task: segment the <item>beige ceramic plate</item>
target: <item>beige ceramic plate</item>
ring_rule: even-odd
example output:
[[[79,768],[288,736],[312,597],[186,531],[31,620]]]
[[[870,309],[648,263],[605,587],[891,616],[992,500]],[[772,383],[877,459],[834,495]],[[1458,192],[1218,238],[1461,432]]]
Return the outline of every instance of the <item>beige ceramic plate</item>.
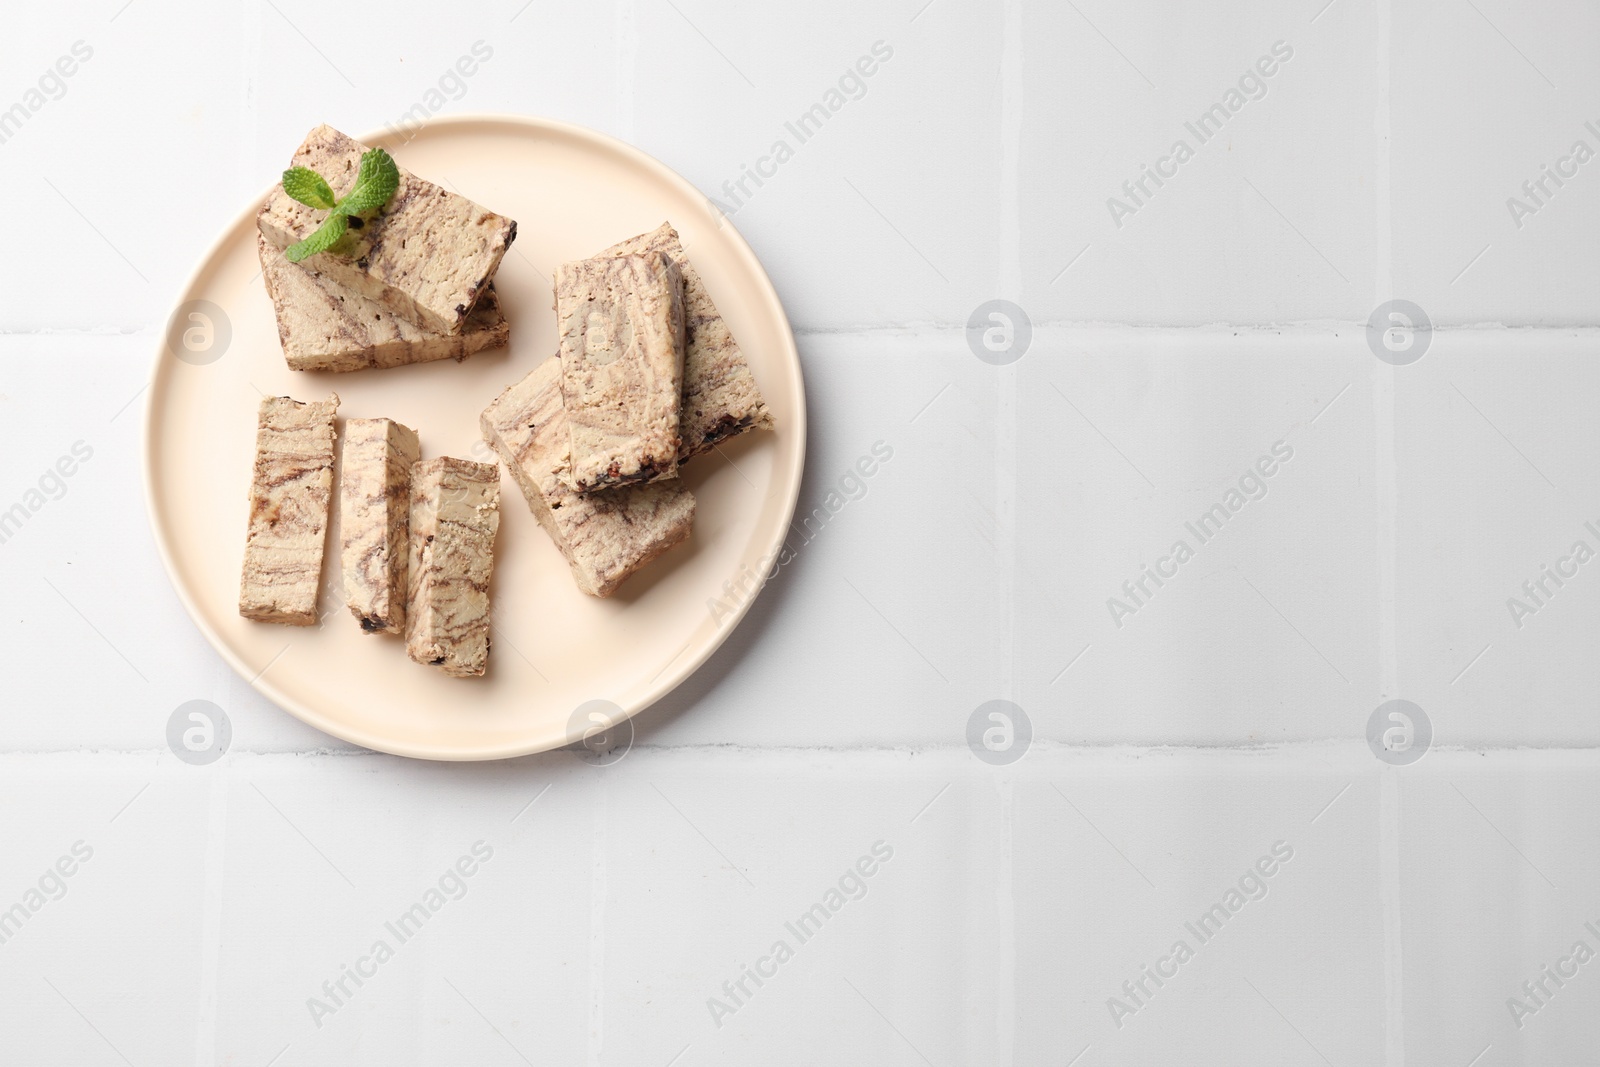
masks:
[[[144,477],[155,536],[175,587],[201,631],[238,672],[281,707],[323,731],[369,748],[412,757],[458,760],[503,758],[555,748],[580,739],[573,711],[590,700],[611,701],[631,716],[670,691],[706,661],[741,619],[752,596],[728,593],[726,582],[750,590],[783,541],[801,482],[805,429],[803,384],[795,343],[778,296],[750,248],[690,184],[656,160],[596,132],[545,120],[469,115],[433,122],[405,144],[383,134],[362,139],[388,148],[404,167],[519,221],[519,234],[496,279],[512,328],[511,348],[454,361],[351,374],[297,373],[286,369],[259,271],[252,204],[218,240],[180,297],[175,323],[158,354],[147,406]],[[337,524],[324,563],[323,622],[305,629],[248,622],[237,615],[237,599],[257,409],[262,394],[314,399],[338,392],[343,417],[389,417],[419,429],[424,455],[492,459],[477,431],[478,414],[499,392],[556,351],[550,273],[557,263],[586,255],[671,220],[750,361],[779,427],[775,433],[751,433],[688,465],[684,477],[699,501],[692,539],[637,574],[609,601],[583,595],[509,476],[504,477],[493,589],[495,627],[489,673],[482,679],[454,679],[410,662],[397,638],[364,635],[338,600]]]

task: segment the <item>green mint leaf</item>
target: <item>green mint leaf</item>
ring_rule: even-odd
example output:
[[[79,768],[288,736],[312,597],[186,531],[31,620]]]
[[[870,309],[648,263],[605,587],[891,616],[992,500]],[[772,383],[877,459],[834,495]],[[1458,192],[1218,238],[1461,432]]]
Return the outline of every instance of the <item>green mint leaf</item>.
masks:
[[[293,199],[308,206],[324,210],[332,210],[337,202],[330,185],[316,172],[306,167],[295,167],[283,172],[282,182],[285,192]]]
[[[297,167],[283,172],[284,191],[297,202],[330,212],[319,227],[305,239],[285,249],[286,258],[294,264],[332,249],[348,231],[350,216],[373,214],[390,200],[398,189],[399,175],[397,166],[385,150],[376,148],[363,153],[355,182],[343,198],[337,200],[325,179],[309,168]]]
[[[345,214],[366,215],[376,211],[385,205],[398,189],[399,179],[398,168],[387,152],[381,148],[374,148],[363,154],[355,183],[338,205],[338,210]]]
[[[329,250],[348,230],[348,216],[339,211],[335,211],[327,217],[318,229],[305,239],[284,249],[286,257],[290,262],[297,263],[311,256]]]

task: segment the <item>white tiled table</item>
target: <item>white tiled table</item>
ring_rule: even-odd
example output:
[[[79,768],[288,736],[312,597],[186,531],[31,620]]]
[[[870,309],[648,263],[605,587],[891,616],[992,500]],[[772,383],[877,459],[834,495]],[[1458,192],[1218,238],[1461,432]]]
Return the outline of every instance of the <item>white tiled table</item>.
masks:
[[[1600,152],[1600,11],[1582,3],[954,0],[766,5],[713,0],[347,5],[100,0],[17,11],[0,42],[0,175],[6,255],[0,258],[0,510],[77,447],[75,470],[0,548],[6,699],[0,721],[0,906],[30,913],[0,947],[0,1063],[24,1065],[605,1064],[1298,1064],[1476,1066],[1593,1062],[1600,1032],[1600,960],[1557,984],[1542,975],[1581,942],[1600,953],[1600,562],[1592,561],[1520,621],[1506,603],[1600,524],[1594,443],[1600,159],[1568,163],[1577,140]],[[200,253],[317,121],[359,132],[394,122],[423,110],[533,112],[595,127],[649,150],[725,204],[772,274],[800,336],[813,432],[801,508],[810,511],[878,441],[894,456],[779,576],[714,660],[640,720],[636,749],[609,768],[560,752],[498,765],[436,766],[351,750],[273,708],[219,661],[180,609],[149,541],[139,482],[140,393],[173,296]],[[1278,443],[1293,456],[1136,611],[1115,620],[1107,606]],[[1420,763],[1389,767],[1367,748],[1368,715],[1397,696],[1423,707],[1435,737]],[[967,750],[967,718],[992,698],[1021,704],[1035,736],[1021,762],[989,767]],[[217,764],[190,767],[166,748],[167,717],[195,698],[226,709],[234,744]],[[1388,299],[1416,301],[1435,325],[1425,358],[1402,367],[1374,358],[1364,323]],[[1026,356],[1001,368],[974,358],[964,323],[992,297],[1021,304],[1034,327]],[[726,191],[876,46],[878,63],[763,185]],[[1122,191],[1184,138],[1194,152],[1135,203]],[[449,900],[403,943],[388,928],[442,880]],[[1248,98],[1203,145],[1187,128],[1233,87]],[[1249,898],[1204,942],[1188,928],[1244,880]],[[840,907],[803,942],[788,927],[834,890]],[[430,101],[443,73],[478,46],[479,71]],[[1192,952],[1159,987],[1145,977],[1183,939]],[[29,97],[38,76],[74,54],[74,74]],[[1293,857],[1250,877],[1275,846]]]

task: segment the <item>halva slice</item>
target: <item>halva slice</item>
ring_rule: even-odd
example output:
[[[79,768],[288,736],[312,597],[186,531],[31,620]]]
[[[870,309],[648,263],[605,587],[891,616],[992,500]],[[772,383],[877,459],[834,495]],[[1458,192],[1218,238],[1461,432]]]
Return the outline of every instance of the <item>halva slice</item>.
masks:
[[[606,256],[662,252],[675,263],[682,275],[685,310],[686,340],[680,425],[680,462],[709,450],[719,442],[752,429],[772,429],[774,422],[744,355],[683,248],[678,233],[670,223],[664,223],[656,230],[618,243],[600,254]]]
[[[563,397],[571,441],[570,469],[565,478],[571,487],[584,492],[676,477],[680,440],[684,330],[681,274],[669,258],[659,252],[567,262],[557,269],[554,280]]]
[[[612,595],[627,577],[689,536],[695,510],[694,496],[677,481],[632,486],[586,494],[577,493],[563,482],[560,474],[567,466],[569,435],[564,413],[559,360],[552,357],[505,391],[484,411],[479,421],[485,440],[496,450],[524,494],[533,513],[567,561],[577,584],[583,592],[600,598]]]
[[[341,470],[341,559],[345,602],[365,633],[404,634],[408,591],[410,490],[412,467],[421,459],[417,431],[383,417],[345,421]]]
[[[258,621],[308,626],[318,621],[317,600],[331,506],[337,394],[324,401],[305,403],[286,397],[266,397],[260,403],[246,546],[241,577],[240,615]]]
[[[409,591],[407,614],[407,653],[413,661],[438,667],[447,674],[460,677],[484,675],[490,648],[490,582],[495,538],[499,523],[499,466],[444,456],[415,464],[411,476]]]
[[[475,304],[487,288],[516,233],[516,222],[400,169],[398,190],[371,220],[352,219],[350,232],[334,249],[307,258],[302,265],[379,304],[412,323],[439,334],[461,333]],[[368,147],[325,125],[314,129],[293,156],[292,165],[314,169],[340,198],[354,185],[361,157]],[[328,213],[293,200],[279,185],[257,214],[258,230],[279,250],[304,239],[319,227]]]
[[[424,329],[394,314],[385,306],[360,295],[324,275],[287,261],[282,252],[258,234],[259,252],[267,291],[274,305],[280,340],[288,366],[293,370],[341,372],[385,368],[452,358],[459,362],[480,351],[505,346],[509,341],[509,327],[492,281],[467,316],[462,332],[450,335]]]

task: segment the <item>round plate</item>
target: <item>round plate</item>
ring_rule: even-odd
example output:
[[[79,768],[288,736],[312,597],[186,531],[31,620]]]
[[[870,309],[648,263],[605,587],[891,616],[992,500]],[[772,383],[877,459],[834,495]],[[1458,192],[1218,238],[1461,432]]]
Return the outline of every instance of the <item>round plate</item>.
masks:
[[[574,712],[589,701],[609,701],[631,716],[666,694],[704,663],[743,617],[786,535],[801,483],[805,438],[803,382],[795,342],[778,296],[749,246],[693,186],[655,159],[597,132],[542,119],[468,115],[433,121],[407,142],[385,133],[360,139],[389,149],[404,167],[519,222],[519,235],[495,279],[511,326],[511,346],[467,359],[345,374],[289,371],[259,271],[252,203],[219,238],[179,298],[172,338],[188,326],[191,301],[210,302],[211,348],[203,356],[163,338],[149,390],[145,429],[145,490],[157,544],[182,602],[212,645],[254,688],[312,726],[358,745],[404,756],[456,760],[504,758],[556,748],[583,737]],[[388,417],[418,429],[424,455],[494,460],[478,432],[478,415],[500,392],[557,351],[550,274],[558,263],[587,256],[670,220],[748,358],[777,424],[776,432],[750,432],[689,463],[682,476],[698,500],[692,537],[633,576],[605,601],[585,596],[505,471],[493,583],[493,647],[486,677],[460,680],[409,661],[401,639],[363,634],[341,601],[337,507],[324,562],[321,625],[299,628],[245,621],[237,609],[258,404],[264,394],[307,400],[340,394],[340,417]]]

